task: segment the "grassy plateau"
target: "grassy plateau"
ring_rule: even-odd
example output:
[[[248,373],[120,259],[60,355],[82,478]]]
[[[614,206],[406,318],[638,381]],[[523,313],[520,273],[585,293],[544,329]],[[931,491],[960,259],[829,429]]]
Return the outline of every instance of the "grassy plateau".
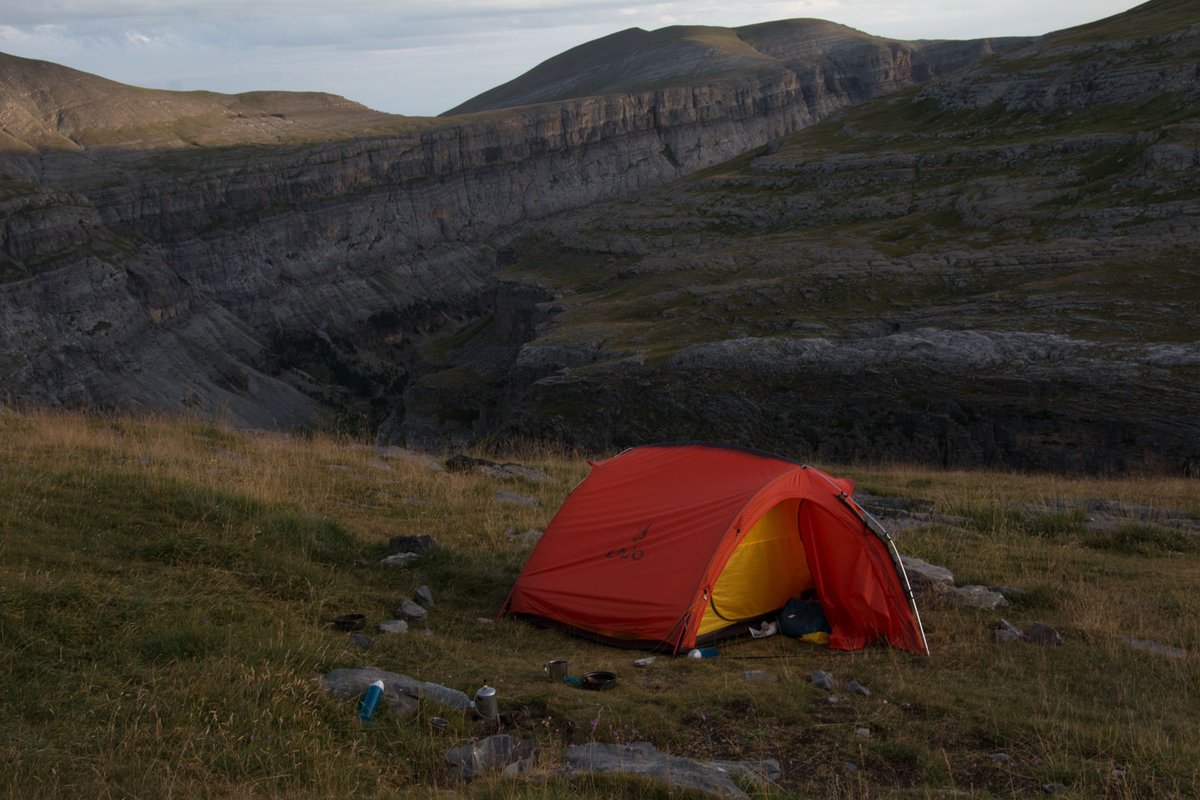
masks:
[[[784,777],[765,797],[1039,797],[1053,783],[1068,797],[1196,797],[1200,790],[1200,544],[1187,530],[1132,518],[1098,529],[1079,503],[1094,500],[1161,509],[1165,519],[1200,517],[1200,481],[1149,476],[1112,479],[935,470],[901,465],[817,466],[855,479],[860,489],[928,510],[928,523],[895,527],[901,551],[952,568],[959,582],[1018,587],[1012,605],[997,612],[927,602],[921,607],[933,655],[926,658],[878,647],[847,654],[780,638],[729,644],[711,661],[659,658],[645,670],[632,667],[639,653],[613,649],[495,616],[532,545],[508,533],[543,527],[588,467],[579,455],[530,446],[490,455],[543,470],[552,480],[539,484],[442,471],[432,458],[330,438],[244,433],[203,422],[0,411],[0,795],[7,797],[685,797],[636,779],[558,776],[565,746],[587,742],[650,741],[662,751],[704,759],[779,759]],[[357,702],[330,698],[316,679],[335,667],[375,666],[473,693],[485,681],[498,688],[502,723],[475,721],[424,701],[415,718],[381,714],[367,726],[356,720]],[[498,731],[535,741],[538,767],[528,777],[455,783],[443,752]],[[379,634],[374,627],[421,584],[432,588],[429,633]],[[541,663],[566,657],[573,672],[609,668],[621,676],[614,691],[592,693],[544,681]],[[1026,629],[1037,620],[1059,629],[1064,645],[993,644],[992,632],[1001,616]],[[408,568],[381,567],[389,536],[431,534],[440,546]],[[365,614],[375,646],[362,652],[326,623],[349,611]],[[818,668],[871,688],[870,697],[817,689],[808,678]],[[1172,658],[1135,649],[1123,637],[1153,640],[1191,654]],[[499,504],[498,488],[535,496],[538,508]],[[747,682],[751,668],[773,672],[775,683]],[[438,714],[451,717],[444,731],[428,724]]]

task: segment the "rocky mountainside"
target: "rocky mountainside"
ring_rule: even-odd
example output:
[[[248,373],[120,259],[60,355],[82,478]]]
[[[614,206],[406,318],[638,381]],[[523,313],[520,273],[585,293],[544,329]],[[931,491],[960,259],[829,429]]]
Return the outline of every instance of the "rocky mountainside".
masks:
[[[409,435],[498,427],[513,434],[562,436],[596,446],[682,438],[733,440],[820,460],[912,458],[950,465],[990,464],[1070,470],[1156,469],[1200,474],[1200,270],[1194,256],[1200,247],[1200,25],[1193,2],[1159,0],[1117,17],[1017,47],[925,86],[873,101],[726,165],[635,199],[595,206],[545,222],[501,275],[533,302],[523,324],[535,326],[533,339],[513,348],[513,315],[498,307],[493,321],[447,352],[444,370],[415,380],[408,389]]]
[[[176,93],[137,89],[41,62],[0,57],[0,399],[71,406],[185,410],[257,426],[324,424],[331,413],[360,429],[390,415],[405,416],[398,401],[412,373],[426,373],[427,337],[512,305],[493,272],[510,258],[504,241],[559,212],[645,191],[803,128],[864,97],[922,80],[931,70],[913,70],[910,46],[860,36],[877,46],[877,57],[863,62],[822,61],[823,48],[798,40],[789,46],[822,62],[820,70],[777,69],[718,77],[693,68],[685,82],[434,120],[384,116],[329,95]],[[990,51],[984,44],[960,43],[954,47],[979,56]],[[787,31],[778,30],[771,48],[786,49]]]
[[[817,19],[794,19],[736,28],[675,26],[649,32],[635,27],[580,46],[546,61],[518,78],[488,91],[451,110],[448,114],[473,112],[607,94],[634,94],[671,86],[702,86],[717,83],[757,83],[769,75],[773,83],[804,85],[814,96],[826,92],[858,100],[954,70],[1022,40],[1009,38],[962,41],[898,41],[872,36],[848,27]]]

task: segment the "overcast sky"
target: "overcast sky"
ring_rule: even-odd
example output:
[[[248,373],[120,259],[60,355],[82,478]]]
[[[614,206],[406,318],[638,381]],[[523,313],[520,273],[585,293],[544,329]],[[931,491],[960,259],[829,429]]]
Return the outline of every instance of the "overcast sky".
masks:
[[[876,35],[907,39],[1035,35],[1096,20],[1140,4],[1127,0],[691,0],[682,3],[647,0],[222,0],[4,0],[0,5],[0,52],[52,61],[120,81],[145,87],[239,92],[261,89],[315,90],[336,93],[386,112],[432,116],[516,76],[565,49],[628,27],[651,29],[678,24],[734,26],[795,17],[814,17],[836,21]]]

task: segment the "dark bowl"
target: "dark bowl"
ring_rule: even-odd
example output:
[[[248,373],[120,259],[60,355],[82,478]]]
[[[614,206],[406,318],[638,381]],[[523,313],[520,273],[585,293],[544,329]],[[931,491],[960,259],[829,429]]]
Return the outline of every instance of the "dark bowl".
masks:
[[[359,614],[346,614],[335,618],[331,621],[331,625],[337,630],[344,631],[352,631],[361,630],[365,625],[365,615]]]
[[[582,675],[582,686],[587,689],[596,690],[605,690],[613,688],[617,681],[617,674],[607,671],[594,671]]]

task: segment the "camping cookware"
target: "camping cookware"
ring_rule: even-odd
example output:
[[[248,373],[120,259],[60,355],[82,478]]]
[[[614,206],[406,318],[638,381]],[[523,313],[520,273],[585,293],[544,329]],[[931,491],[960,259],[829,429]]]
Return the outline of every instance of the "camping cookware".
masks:
[[[495,719],[498,715],[498,704],[495,688],[485,685],[476,692],[474,699],[475,710],[478,715],[485,719]]]
[[[568,662],[565,660],[552,660],[544,664],[544,673],[551,682],[560,683],[567,677],[568,671]]]

